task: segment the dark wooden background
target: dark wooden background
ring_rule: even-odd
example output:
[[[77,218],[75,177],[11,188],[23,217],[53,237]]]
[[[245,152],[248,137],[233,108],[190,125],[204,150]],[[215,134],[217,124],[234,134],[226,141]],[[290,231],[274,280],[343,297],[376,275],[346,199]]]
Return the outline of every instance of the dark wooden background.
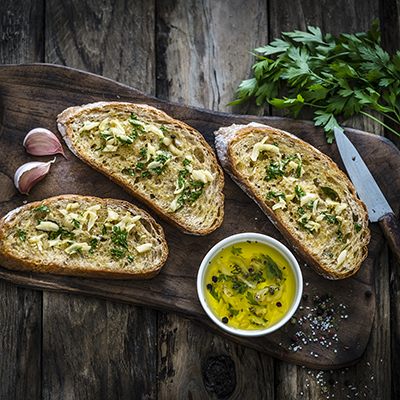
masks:
[[[323,372],[289,364],[228,341],[181,317],[144,308],[77,295],[24,289],[0,281],[0,399],[326,399],[365,398],[370,399],[400,399],[400,336],[399,267],[385,245],[375,264],[377,309],[369,344],[361,362],[349,368]],[[73,1],[3,0],[0,4],[0,64],[38,63],[43,62],[64,65],[105,76],[165,100],[212,110],[252,114],[283,115],[267,108],[257,108],[250,103],[226,108],[241,80],[248,78],[254,60],[251,51],[279,36],[282,31],[305,30],[307,25],[319,26],[323,31],[335,34],[367,31],[375,17],[380,17],[384,48],[391,52],[400,47],[399,1],[391,0],[300,0],[152,1],[77,0]],[[361,118],[354,118],[347,125],[366,131],[387,135],[379,126]],[[387,136],[399,146],[399,140],[391,135]]]

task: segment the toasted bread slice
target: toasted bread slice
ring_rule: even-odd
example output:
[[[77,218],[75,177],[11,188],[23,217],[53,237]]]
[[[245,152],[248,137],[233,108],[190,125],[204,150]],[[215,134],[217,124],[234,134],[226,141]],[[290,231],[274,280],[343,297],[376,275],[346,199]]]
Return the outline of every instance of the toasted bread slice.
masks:
[[[141,201],[159,216],[184,232],[189,234],[206,235],[219,227],[223,219],[224,197],[222,193],[224,178],[222,171],[211,148],[199,132],[180,121],[173,119],[163,112],[151,106],[119,102],[100,102],[66,109],[58,117],[58,128],[70,150],[82,160],[120,185],[130,194]]]
[[[147,279],[155,277],[160,271],[168,256],[168,249],[163,230],[148,213],[127,202],[118,200],[74,195],[63,195],[28,204],[11,211],[0,220],[0,265],[11,270],[97,278],[118,279]]]
[[[348,277],[356,272],[367,255],[367,245],[370,239],[370,232],[368,228],[368,215],[365,205],[356,196],[355,189],[350,181],[331,159],[307,143],[286,132],[269,127],[259,127],[248,125],[234,125],[222,128],[215,132],[217,152],[222,165],[236,183],[256,202],[293,248],[316,272],[329,279],[340,279]]]

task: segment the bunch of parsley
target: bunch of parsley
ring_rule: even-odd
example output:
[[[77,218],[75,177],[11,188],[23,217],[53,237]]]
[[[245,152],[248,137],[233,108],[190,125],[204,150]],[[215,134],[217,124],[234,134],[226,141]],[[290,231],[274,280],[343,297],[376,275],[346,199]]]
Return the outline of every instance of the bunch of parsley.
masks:
[[[374,110],[400,125],[400,51],[391,56],[380,47],[379,21],[376,19],[367,33],[343,34],[338,38],[329,33],[323,38],[320,28],[308,27],[308,32],[298,31],[282,33],[282,39],[276,39],[268,45],[254,50],[260,54],[254,66],[254,78],[242,81],[237,91],[239,98],[228,105],[235,105],[253,97],[259,107],[265,101],[280,109],[288,109],[288,115],[293,114],[294,119],[304,106],[311,107],[314,111],[315,125],[324,127],[328,142],[331,143],[334,137],[333,128],[338,125],[337,118],[341,116],[345,120],[356,113],[361,113],[375,120],[399,136],[396,131],[372,115],[369,110]],[[282,88],[288,89],[288,97],[277,98]]]

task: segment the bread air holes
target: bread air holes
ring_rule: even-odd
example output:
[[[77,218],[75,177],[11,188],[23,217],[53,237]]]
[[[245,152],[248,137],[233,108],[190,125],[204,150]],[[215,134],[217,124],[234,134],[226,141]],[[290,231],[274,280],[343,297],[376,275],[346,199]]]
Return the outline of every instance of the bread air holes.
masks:
[[[138,243],[139,243],[141,239],[141,235],[136,231],[134,232],[133,233],[133,240]]]
[[[141,220],[141,224],[142,226],[147,232],[150,236],[152,236],[153,228],[151,224],[147,220],[142,218]],[[142,238],[136,231],[135,233],[135,240],[138,242],[140,242]]]
[[[198,148],[197,147],[194,151],[194,155],[201,164],[203,164],[205,160],[204,154],[202,150]]]
[[[352,234],[350,232],[348,233],[345,235],[344,235],[342,239],[344,245],[345,244],[349,241],[347,240],[350,240],[352,236]]]

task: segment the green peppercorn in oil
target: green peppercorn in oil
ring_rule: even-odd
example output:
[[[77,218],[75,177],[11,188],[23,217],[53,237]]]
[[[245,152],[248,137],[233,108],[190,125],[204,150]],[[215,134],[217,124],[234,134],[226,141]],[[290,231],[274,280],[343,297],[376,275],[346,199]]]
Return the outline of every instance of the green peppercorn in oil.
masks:
[[[217,254],[210,262],[205,273],[205,298],[210,308],[219,320],[234,328],[245,330],[257,330],[267,328],[274,325],[284,317],[292,305],[295,297],[296,287],[295,277],[291,268],[283,256],[276,250],[266,244],[255,241],[247,241],[227,246]]]

